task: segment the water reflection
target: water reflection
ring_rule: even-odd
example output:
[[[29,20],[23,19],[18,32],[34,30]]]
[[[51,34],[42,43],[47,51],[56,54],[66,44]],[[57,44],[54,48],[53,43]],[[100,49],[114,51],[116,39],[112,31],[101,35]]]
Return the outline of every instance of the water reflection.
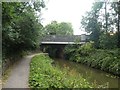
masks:
[[[104,84],[108,85],[109,88],[118,88],[118,80],[120,83],[120,79],[118,78],[116,78],[116,76],[109,74],[100,70],[94,69],[89,67],[85,65],[80,64],[73,62],[67,61],[69,60],[55,59],[55,64],[60,66],[60,68],[65,68],[65,67],[69,68],[71,74],[77,75],[81,74],[79,75],[83,75],[81,76],[83,77],[88,81],[91,83],[93,83],[93,84],[98,86],[99,85],[103,85]]]

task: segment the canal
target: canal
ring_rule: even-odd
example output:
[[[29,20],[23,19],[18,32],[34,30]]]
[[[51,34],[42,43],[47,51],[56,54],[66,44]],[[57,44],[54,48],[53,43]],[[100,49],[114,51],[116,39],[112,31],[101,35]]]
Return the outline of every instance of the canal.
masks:
[[[119,86],[120,78],[111,74],[105,72],[100,70],[89,67],[85,65],[73,62],[66,60],[58,59],[54,59],[55,63],[55,65],[60,67],[60,69],[63,69],[67,67],[69,70],[69,72],[73,72],[71,73],[75,75],[80,75],[84,78],[90,83],[97,86],[104,85],[105,85],[109,88],[118,88]]]

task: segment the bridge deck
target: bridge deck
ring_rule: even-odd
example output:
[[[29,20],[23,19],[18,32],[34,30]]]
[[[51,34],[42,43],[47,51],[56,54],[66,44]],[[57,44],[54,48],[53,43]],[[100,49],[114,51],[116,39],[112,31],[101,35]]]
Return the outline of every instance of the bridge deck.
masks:
[[[44,37],[43,37],[41,41],[40,40],[40,44],[44,45],[43,44],[45,45],[46,43],[47,45],[50,44],[57,44],[61,45],[74,44],[83,44],[87,42],[88,41],[88,37],[85,35],[48,35]]]
[[[80,43],[72,42],[41,42],[41,44],[60,44],[58,45],[63,44],[84,44],[86,42],[78,42]]]

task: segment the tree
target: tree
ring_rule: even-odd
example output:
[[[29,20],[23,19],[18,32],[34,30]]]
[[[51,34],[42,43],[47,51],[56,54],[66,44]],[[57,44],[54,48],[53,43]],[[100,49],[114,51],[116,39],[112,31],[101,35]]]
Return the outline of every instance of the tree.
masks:
[[[38,19],[39,19],[36,13],[41,11],[41,8],[44,8],[44,3],[42,0],[39,2],[30,2],[32,3],[26,2],[3,2],[2,5],[2,36],[3,56],[9,56],[11,54],[15,54],[20,53],[25,50],[30,50],[36,48],[38,41],[41,29],[42,29],[42,26]]]
[[[50,34],[63,35],[73,35],[73,29],[71,23],[61,22],[62,23],[57,23],[57,21],[52,21],[51,24],[49,24],[45,26],[45,30],[46,34]]]
[[[99,47],[104,48],[105,46],[105,48],[109,47],[107,48],[114,47],[114,48],[117,46],[113,45],[116,44],[116,40],[117,38],[115,33],[117,33],[116,31],[116,27],[119,26],[119,24],[118,26],[119,21],[117,21],[117,16],[120,16],[118,15],[117,15],[119,8],[118,8],[116,3],[104,2],[95,2],[93,5],[93,6],[90,12],[87,12],[86,17],[85,15],[82,19],[81,25],[82,23],[83,28],[85,28],[85,31],[91,33],[90,36],[90,40],[94,41],[96,49],[97,48],[101,48]],[[111,33],[115,35],[110,35]],[[105,12],[105,13],[103,12],[104,10]],[[110,41],[111,40],[113,41]],[[114,41],[114,44],[113,43]],[[109,46],[106,46],[107,45]]]
[[[86,16],[84,16],[81,23],[86,32],[91,33],[90,36],[90,40],[94,41],[94,44],[96,48],[99,48],[99,43],[100,29],[100,25],[102,24],[98,21],[99,17],[98,19],[99,15],[99,12],[102,7],[103,3],[101,2],[97,2],[95,3],[94,3],[91,11],[86,13]]]
[[[120,48],[120,0],[117,5],[118,5],[118,48]]]
[[[62,22],[58,24],[58,34],[62,35],[66,34],[64,35],[72,35],[73,33],[73,29],[71,23]]]
[[[101,34],[100,37],[99,42],[100,40],[100,48],[105,49],[112,49],[117,48],[117,34],[111,35],[108,33],[104,34]]]
[[[52,35],[57,33],[58,28],[58,24],[57,21],[52,21],[51,24],[46,25],[45,28],[45,32],[47,35],[50,34]]]
[[[116,27],[117,27],[117,34],[118,34],[118,43],[117,43],[118,48],[120,48],[120,1],[117,2],[113,2],[111,6],[114,10],[117,13],[115,14],[118,17],[115,19],[116,21],[115,23],[116,23]],[[117,19],[117,20],[116,19]]]

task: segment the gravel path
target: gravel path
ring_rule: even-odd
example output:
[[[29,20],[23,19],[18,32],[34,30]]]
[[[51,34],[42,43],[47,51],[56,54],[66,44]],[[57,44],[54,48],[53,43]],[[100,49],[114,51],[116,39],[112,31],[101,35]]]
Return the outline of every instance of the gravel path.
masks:
[[[29,65],[32,57],[38,54],[31,54],[33,55],[29,55],[25,57],[21,60],[15,65],[14,65],[9,77],[6,83],[3,87],[4,88],[29,88],[28,85],[29,70]]]

